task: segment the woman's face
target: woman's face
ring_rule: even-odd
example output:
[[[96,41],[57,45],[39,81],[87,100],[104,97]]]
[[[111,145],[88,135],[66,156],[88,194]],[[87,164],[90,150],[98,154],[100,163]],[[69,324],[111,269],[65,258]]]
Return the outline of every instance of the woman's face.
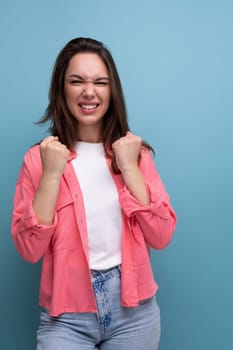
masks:
[[[101,132],[103,117],[107,111],[109,106],[111,93],[110,88],[108,71],[103,61],[97,54],[89,53],[79,53],[74,55],[70,61],[67,69],[65,75],[64,91],[67,105],[74,118],[78,121],[79,129],[79,139],[84,141],[95,142],[101,141]]]

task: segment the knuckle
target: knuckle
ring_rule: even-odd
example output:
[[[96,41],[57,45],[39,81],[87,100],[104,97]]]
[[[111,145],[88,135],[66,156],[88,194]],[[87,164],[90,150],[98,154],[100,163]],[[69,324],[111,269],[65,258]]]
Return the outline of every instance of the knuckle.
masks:
[[[46,149],[46,143],[42,141],[40,144],[40,150],[43,151]]]

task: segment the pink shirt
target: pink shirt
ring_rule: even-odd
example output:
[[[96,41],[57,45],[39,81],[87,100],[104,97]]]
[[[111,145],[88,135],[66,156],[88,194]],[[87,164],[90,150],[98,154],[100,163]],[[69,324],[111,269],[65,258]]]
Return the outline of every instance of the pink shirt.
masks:
[[[73,152],[70,156],[61,181],[59,194],[57,199],[55,216],[53,225],[47,226],[38,224],[36,216],[32,206],[32,201],[39,182],[42,171],[39,146],[35,146],[26,153],[21,171],[17,182],[14,200],[14,207],[12,223],[12,234],[17,249],[23,258],[34,263],[43,257],[42,273],[41,278],[39,303],[48,310],[53,317],[65,312],[97,312],[96,304],[92,286],[89,265],[87,228],[82,194],[71,161],[77,155]],[[142,149],[140,168],[144,176],[151,203],[147,206],[143,205],[132,196],[125,185],[121,174],[112,174],[108,158],[108,165],[119,194],[119,201],[122,208],[122,234],[121,297],[122,305],[126,307],[138,306],[139,301],[153,296],[156,292],[158,287],[154,279],[150,262],[149,251],[150,247],[157,249],[163,249],[169,244],[176,225],[176,215],[169,202],[169,197],[156,170],[151,156],[148,150]]]

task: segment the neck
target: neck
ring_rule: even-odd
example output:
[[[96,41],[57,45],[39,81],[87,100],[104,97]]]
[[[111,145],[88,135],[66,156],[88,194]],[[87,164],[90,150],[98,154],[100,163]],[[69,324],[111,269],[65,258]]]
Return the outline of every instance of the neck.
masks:
[[[99,138],[87,137],[80,137],[79,136],[78,141],[82,142],[91,143],[101,143],[102,141],[103,140]]]
[[[98,143],[102,142],[102,135],[100,128],[88,127],[86,128],[79,128],[78,135],[78,141],[86,142],[91,143]]]

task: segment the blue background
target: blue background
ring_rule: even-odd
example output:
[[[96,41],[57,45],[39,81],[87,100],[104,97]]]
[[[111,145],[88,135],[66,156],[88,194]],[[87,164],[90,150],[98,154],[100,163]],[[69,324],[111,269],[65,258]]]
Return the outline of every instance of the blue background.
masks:
[[[233,3],[229,0],[208,0],[114,1],[105,0],[29,1],[0,0],[0,79],[1,134],[0,141],[1,158],[0,205],[1,233],[0,238],[0,304],[1,316],[0,337],[1,349],[31,350],[35,348],[35,333],[38,323],[39,309],[37,305],[40,271],[40,264],[32,265],[23,261],[18,255],[11,239],[10,228],[13,195],[16,181],[23,156],[28,148],[46,135],[46,128],[33,125],[43,114],[48,102],[47,96],[52,66],[59,51],[72,37],[89,36],[102,41],[109,47],[115,59],[121,77],[126,99],[131,129],[152,144],[156,151],[155,162],[168,191],[179,219],[177,229],[171,244],[166,250],[153,252],[152,257],[153,269],[160,287],[158,295],[162,318],[162,333],[160,350],[232,350],[233,278],[233,264],[232,260],[233,234],[232,224],[233,170],[232,152],[233,148],[233,101],[232,97],[233,79]]]

